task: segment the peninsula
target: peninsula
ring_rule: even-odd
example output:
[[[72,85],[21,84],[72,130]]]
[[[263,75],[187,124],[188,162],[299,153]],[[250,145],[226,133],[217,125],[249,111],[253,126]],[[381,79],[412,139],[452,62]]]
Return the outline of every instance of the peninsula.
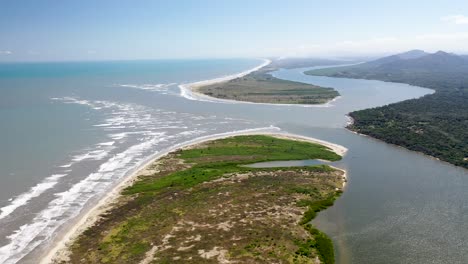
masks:
[[[316,159],[332,161],[339,160],[346,149],[332,144],[326,146],[318,144],[315,140],[277,134],[265,135],[240,135],[206,141],[173,151],[153,162],[136,174],[134,182],[124,189],[107,210],[101,214],[96,222],[78,236],[65,251],[55,258],[55,263],[229,263],[270,263],[274,262],[299,263],[334,263],[334,254],[332,242],[325,234],[315,228],[310,222],[318,212],[330,206],[341,193],[346,180],[344,171],[325,165],[297,167],[253,168],[245,165],[261,162],[272,161]]]
[[[324,104],[339,96],[338,92],[332,88],[327,88],[304,83],[279,79],[274,77],[269,73],[279,69],[280,64],[275,62],[271,64],[266,63],[261,67],[242,75],[220,82],[218,81],[210,83],[196,83],[188,86],[193,92],[224,100],[232,100],[256,103],[281,104]]]

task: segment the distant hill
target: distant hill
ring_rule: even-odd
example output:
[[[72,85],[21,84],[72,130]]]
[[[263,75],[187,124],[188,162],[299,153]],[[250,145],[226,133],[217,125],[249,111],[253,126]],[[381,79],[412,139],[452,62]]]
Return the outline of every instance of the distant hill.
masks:
[[[422,57],[427,55],[430,54],[422,50],[412,50],[407,52],[399,54],[397,56],[402,59],[414,59]]]
[[[410,100],[381,107],[352,112],[350,116],[354,119],[354,123],[347,128],[351,130],[377,138],[389,143],[398,145],[436,157],[456,165],[468,168],[468,55],[462,56],[442,51],[427,53],[418,49],[386,57],[353,66],[329,68],[305,72],[306,74],[336,77],[368,79],[405,83],[435,89],[436,93],[417,99]]]
[[[448,89],[468,89],[468,56],[461,56],[454,54],[441,51],[434,53],[429,53],[419,50],[413,50],[407,52],[386,57],[354,66],[341,67],[318,70],[306,72],[306,74],[339,77],[354,78],[373,79],[386,81],[407,83],[430,88],[440,91]]]
[[[381,65],[378,70],[387,72],[392,71],[409,71],[432,72],[441,72],[439,71],[448,72],[468,72],[468,61],[464,58],[454,54],[447,53],[442,51],[439,51],[433,54],[428,54],[421,56],[409,59],[402,59]]]
[[[410,51],[382,58],[369,62],[368,62],[364,65],[369,66],[379,66],[398,61],[420,58],[429,54],[421,50],[412,50]]]

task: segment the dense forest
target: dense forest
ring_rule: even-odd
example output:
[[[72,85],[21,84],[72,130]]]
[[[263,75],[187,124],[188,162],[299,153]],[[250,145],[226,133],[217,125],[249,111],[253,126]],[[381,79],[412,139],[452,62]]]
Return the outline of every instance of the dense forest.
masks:
[[[354,119],[354,123],[349,126],[351,130],[377,138],[386,142],[402,146],[412,150],[419,151],[456,165],[468,168],[468,58],[443,52],[429,54],[419,51],[412,51],[405,53],[383,58],[375,61],[353,66],[333,68],[306,72],[312,75],[323,75],[337,77],[372,79],[386,81],[406,83],[435,89],[436,93],[417,99],[410,100],[375,108],[353,112],[349,115]]]

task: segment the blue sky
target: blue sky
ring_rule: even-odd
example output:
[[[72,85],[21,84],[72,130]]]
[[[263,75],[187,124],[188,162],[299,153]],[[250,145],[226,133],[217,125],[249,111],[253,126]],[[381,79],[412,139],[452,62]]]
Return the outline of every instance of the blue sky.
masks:
[[[308,56],[325,57],[386,54],[417,48],[430,51],[443,50],[468,54],[468,0],[424,1],[393,0],[387,1],[355,0],[351,1],[295,0],[281,1],[245,0],[178,0],[166,1],[158,0],[0,0],[0,61],[83,60],[240,57],[283,56]]]

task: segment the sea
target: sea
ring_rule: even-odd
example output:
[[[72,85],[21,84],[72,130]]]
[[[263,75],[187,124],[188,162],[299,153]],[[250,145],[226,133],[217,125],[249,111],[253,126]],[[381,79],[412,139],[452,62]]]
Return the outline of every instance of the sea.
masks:
[[[214,135],[236,132],[286,132],[318,138],[342,145],[349,149],[347,155],[336,165],[348,171],[349,182],[343,195],[333,207],[321,213],[314,223],[333,238],[338,263],[468,263],[468,191],[468,171],[419,154],[366,137],[344,130],[349,118],[345,115],[351,111],[388,104],[433,93],[430,89],[395,83],[307,76],[302,72],[309,69],[281,69],[271,74],[279,78],[304,82],[337,89],[341,95],[337,100],[322,106],[261,105],[213,100],[199,100],[195,97],[186,95],[181,87],[187,84],[234,74],[256,67],[264,61],[259,59],[196,59],[190,60],[159,60],[135,61],[23,63],[0,63],[0,263],[36,263],[79,218],[119,183],[159,153],[163,153],[179,144]]]

